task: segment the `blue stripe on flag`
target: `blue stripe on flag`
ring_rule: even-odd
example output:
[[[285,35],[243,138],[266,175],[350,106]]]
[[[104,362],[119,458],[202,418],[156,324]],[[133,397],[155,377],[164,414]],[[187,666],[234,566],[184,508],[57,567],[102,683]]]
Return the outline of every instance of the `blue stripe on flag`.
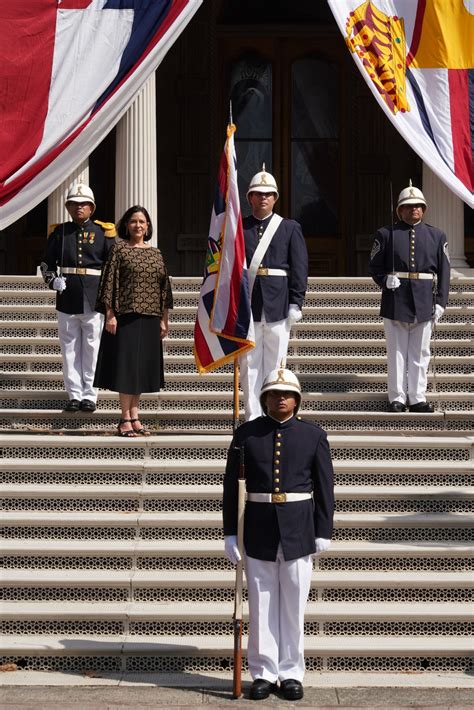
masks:
[[[247,338],[249,329],[251,311],[248,293],[247,271],[245,275],[242,279],[240,286],[240,294],[236,326],[236,336],[242,338]]]
[[[174,0],[108,0],[102,10],[134,10],[134,17],[129,41],[122,55],[118,72],[115,78],[99,98],[94,106],[93,113],[103,104],[128,72],[141,58],[144,48],[148,45],[167,15]],[[103,41],[113,41],[113,38],[107,38]]]

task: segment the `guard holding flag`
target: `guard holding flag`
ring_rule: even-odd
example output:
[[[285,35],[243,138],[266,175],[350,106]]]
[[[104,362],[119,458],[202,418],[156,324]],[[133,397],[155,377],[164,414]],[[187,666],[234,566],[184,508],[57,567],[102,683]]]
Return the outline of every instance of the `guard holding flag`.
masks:
[[[241,384],[244,395],[245,416],[247,421],[261,416],[260,393],[263,380],[269,372],[276,369],[286,358],[291,325],[302,318],[302,307],[307,286],[308,268],[308,258],[305,240],[300,226],[296,221],[284,218],[272,212],[279,195],[275,177],[266,171],[264,163],[261,171],[254,175],[250,182],[247,193],[247,199],[252,208],[252,215],[243,220],[243,224],[251,306],[255,329],[255,347],[239,358]]]
[[[426,401],[427,375],[430,358],[430,339],[432,330],[442,317],[448,301],[450,278],[450,267],[447,238],[441,230],[424,223],[423,218],[427,206],[422,190],[412,186],[411,180],[409,186],[400,192],[396,211],[399,220],[394,226],[380,228],[375,236],[370,257],[369,272],[382,291],[380,315],[383,316],[387,351],[388,391],[389,407],[391,412],[403,412],[406,408],[415,413],[432,413],[434,409],[432,404]]]
[[[246,491],[243,540],[249,605],[249,634],[247,658],[253,681],[249,698],[256,700],[264,699],[280,685],[280,691],[286,700],[296,700],[303,697],[304,655],[304,612],[311,584],[312,558],[329,548],[333,527],[334,494],[331,455],[325,431],[315,424],[303,421],[297,414],[301,401],[301,388],[297,377],[288,369],[279,369],[270,373],[263,383],[260,398],[261,405],[266,415],[244,424],[237,429],[228,453],[224,483],[223,516],[226,556],[235,565],[241,558],[237,543],[237,501],[240,451],[244,448]]]
[[[102,266],[106,259],[116,233],[114,224],[90,220],[96,206],[93,192],[87,184],[79,183],[72,186],[67,195],[65,205],[73,221],[54,226],[49,237],[41,269],[45,283],[56,292],[56,306],[58,318],[58,330],[62,356],[65,386],[69,400],[64,410],[71,412],[82,411],[93,412],[96,408],[98,390],[93,385],[96,364],[104,316],[96,311],[95,307]]]

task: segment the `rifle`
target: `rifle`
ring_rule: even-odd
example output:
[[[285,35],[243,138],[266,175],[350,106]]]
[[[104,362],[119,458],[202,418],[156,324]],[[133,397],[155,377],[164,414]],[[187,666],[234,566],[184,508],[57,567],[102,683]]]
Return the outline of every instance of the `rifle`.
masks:
[[[245,497],[245,473],[244,446],[240,446],[239,451],[240,457],[239,468],[238,491],[238,523],[237,534],[238,546],[241,556],[241,560],[236,564],[236,570],[234,609],[233,621],[234,633],[234,653],[233,676],[233,697],[238,698],[242,695],[241,684],[242,660],[242,637],[243,615],[243,535],[244,519]]]

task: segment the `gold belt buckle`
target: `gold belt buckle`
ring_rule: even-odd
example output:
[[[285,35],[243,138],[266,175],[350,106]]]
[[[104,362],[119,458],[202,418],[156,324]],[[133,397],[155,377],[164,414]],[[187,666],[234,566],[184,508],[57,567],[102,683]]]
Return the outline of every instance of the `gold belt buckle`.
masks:
[[[268,276],[268,268],[266,267],[259,267],[257,274],[257,275],[262,276]]]
[[[418,279],[418,272],[409,272],[409,279]]]
[[[76,274],[79,275],[86,275],[86,268],[82,267],[78,267],[77,269],[76,267]]]
[[[286,493],[273,493],[272,496],[272,503],[285,503],[286,501]]]

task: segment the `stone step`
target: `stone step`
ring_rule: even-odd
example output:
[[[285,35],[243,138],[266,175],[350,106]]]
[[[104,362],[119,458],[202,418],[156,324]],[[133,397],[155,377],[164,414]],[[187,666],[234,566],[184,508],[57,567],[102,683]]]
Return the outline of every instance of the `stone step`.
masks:
[[[381,338],[362,338],[358,339],[334,338],[329,339],[325,338],[304,340],[289,339],[288,362],[290,365],[295,355],[306,358],[311,362],[312,358],[316,356],[332,357],[336,355],[348,357],[355,355],[371,357],[386,355],[385,342],[380,333]],[[59,342],[56,336],[52,337],[35,337],[33,333],[19,337],[11,335],[0,340],[0,354],[21,354],[56,355],[60,353]],[[435,352],[436,357],[472,358],[473,339],[469,338],[437,340]],[[192,357],[193,340],[189,339],[177,339],[164,341],[165,372],[168,358],[184,357],[183,362],[190,366],[189,371],[196,371],[196,366]],[[229,364],[227,371],[231,369]]]
[[[344,335],[344,340],[368,340],[372,339],[385,340],[383,322],[367,323],[350,323],[346,322],[300,323],[292,326],[290,343],[294,344],[299,341],[312,344],[317,340],[341,340],[341,335]],[[17,339],[26,338],[33,339],[58,339],[57,323],[46,320],[17,320],[15,321],[0,321],[0,339]],[[441,322],[436,328],[436,340],[441,342],[448,341],[456,342],[465,341],[472,344],[472,338],[474,331],[474,323],[445,323]],[[170,328],[164,347],[172,341],[184,345],[193,343],[194,323],[181,323]]]
[[[397,415],[374,411],[369,413],[347,412],[325,412],[305,413],[304,418],[319,424],[330,434],[344,434],[351,435],[357,432],[367,433],[372,432],[375,437],[389,432],[427,434],[437,432],[441,435],[450,435],[463,434],[472,430],[472,413],[453,410],[427,415]],[[28,432],[33,435],[52,434],[66,434],[89,435],[101,432],[105,435],[115,435],[119,413],[97,411],[93,416],[85,414],[67,415],[60,411],[15,409],[3,411],[3,415],[0,419],[0,434]],[[145,414],[141,416],[142,423],[154,434],[185,434],[202,433],[219,435],[228,433],[232,429],[233,418],[230,412],[226,414],[219,411],[212,413],[199,411],[191,412],[186,411],[167,414]]]
[[[185,392],[179,391],[173,392],[166,390],[152,394],[143,394],[140,399],[140,412],[158,414],[169,413],[178,416],[184,412],[204,415],[204,413],[214,416],[218,413],[231,413],[233,404],[231,392],[192,392],[187,397]],[[327,391],[305,392],[299,414],[305,416],[318,411],[352,411],[356,412],[385,411],[389,408],[386,391]],[[0,408],[5,409],[49,409],[62,410],[68,399],[64,390],[9,389],[0,390]],[[439,391],[428,393],[428,400],[443,410],[472,411],[474,402],[474,392]],[[115,414],[118,409],[118,397],[117,393],[100,392],[98,399],[98,411],[111,411]],[[410,412],[402,412],[396,416],[410,415]],[[71,413],[67,413],[62,415],[71,418]],[[242,399],[239,405],[242,411],[243,404]]]
[[[100,484],[91,484],[73,485],[65,483],[59,484],[14,484],[2,483],[2,497],[7,498],[43,498],[46,492],[49,498],[67,499],[96,498],[103,501],[108,497],[121,498],[138,497],[144,501],[149,498],[167,500],[184,500],[189,499],[218,500],[222,499],[222,485],[208,484],[204,486],[190,484],[185,486],[176,484],[172,485],[128,484],[121,483],[116,485]],[[474,499],[474,486],[465,487],[453,486],[440,491],[437,487],[424,485],[399,487],[393,486],[335,485],[335,496],[338,501],[366,499],[387,501],[398,500],[413,500],[430,499],[443,500]]]
[[[380,374],[386,379],[386,354],[366,356],[354,354],[352,355],[333,355],[329,361],[326,354],[312,357],[300,356],[289,356],[288,363],[304,382],[306,378],[313,379],[327,374],[344,378],[366,377],[372,374]],[[198,374],[193,356],[187,356],[165,356],[166,380],[175,388],[178,382],[185,386],[190,386],[194,383],[202,383],[203,389],[211,386],[220,392],[220,387],[233,390],[232,366],[227,365],[203,376]],[[25,372],[53,374],[62,372],[62,362],[60,354],[45,354],[44,353],[0,353],[0,372],[9,373]],[[443,375],[464,375],[469,376],[473,374],[472,356],[442,356],[437,353],[436,358],[436,377]],[[428,377],[432,379],[431,368]]]
[[[130,569],[71,569],[59,564],[57,568],[35,568],[33,575],[31,569],[12,567],[4,570],[2,577],[2,592],[4,601],[108,602],[131,601],[157,604],[185,602],[211,602],[218,609],[220,604],[233,601],[236,575],[230,568],[220,569]],[[324,559],[320,558],[315,564],[309,597],[310,602],[356,603],[369,610],[373,603],[439,603],[472,604],[472,571],[448,571],[435,565],[429,570],[423,569],[421,556],[419,564],[410,570],[397,568],[390,571],[383,567],[377,570],[367,565],[365,569],[340,570],[332,568],[322,569]],[[329,556],[326,563],[339,562],[343,559]],[[377,559],[366,555],[363,560]],[[443,563],[444,557],[433,558]],[[454,566],[459,558],[454,558]]]
[[[385,373],[357,373],[350,375],[322,373],[317,375],[306,373],[299,377],[303,393],[332,392],[387,392],[387,378]],[[184,376],[171,373],[166,375],[166,389],[161,391],[160,398],[181,397],[226,399],[233,390],[233,379],[231,375],[224,373],[216,380],[215,373],[207,376]],[[64,391],[64,380],[61,372],[6,372],[2,370],[2,363],[0,363],[0,390],[43,391]],[[474,392],[474,374],[456,373],[457,374],[439,373],[434,374],[430,371],[428,375],[429,392],[435,388],[439,392],[455,392],[470,393]]]
[[[217,590],[228,588],[233,596],[235,581],[235,572],[229,567],[225,570],[206,570],[204,575],[202,570],[170,570],[88,569],[84,570],[59,568],[55,569],[37,569],[33,575],[29,569],[15,568],[6,569],[2,575],[2,583],[5,589],[18,587],[33,588],[49,585],[53,588],[87,588],[126,587],[128,593],[131,589],[166,589],[170,590],[186,588]],[[312,575],[311,589],[359,589],[364,591],[368,589],[416,589],[432,591],[438,587],[442,589],[465,589],[468,593],[464,601],[472,599],[472,572],[422,571],[399,572],[375,571],[353,571],[350,576],[344,571],[326,571],[314,568]]]
[[[2,484],[3,512],[13,511],[40,511],[86,511],[90,512],[111,511],[128,513],[141,511],[168,512],[174,511],[191,512],[215,512],[221,510],[222,485],[210,484],[168,485],[127,485],[122,483],[117,485],[39,484]],[[402,487],[374,486],[343,486],[335,485],[336,512],[345,513],[363,512],[368,513],[391,512],[404,513],[473,512],[474,487],[453,487],[440,489],[434,486],[406,486]]]
[[[170,539],[158,540],[140,540],[111,538],[95,539],[70,539],[66,536],[58,539],[14,538],[6,538],[2,541],[4,572],[2,579],[6,585],[9,578],[15,584],[16,570],[34,570],[35,579],[38,571],[49,570],[53,576],[59,570],[81,571],[87,576],[93,570],[127,570],[131,573],[145,571],[160,571],[169,575],[193,570],[201,576],[201,585],[207,586],[209,574],[230,569],[230,565],[225,557],[222,540],[201,540],[187,539],[185,545],[186,555],[183,554],[183,541]],[[435,547],[428,542],[394,542],[384,541],[383,545],[367,540],[340,541],[336,539],[330,551],[319,557],[314,566],[321,573],[338,572],[347,574],[348,582],[361,573],[384,572],[396,576],[412,572],[434,572],[459,574],[461,580],[470,572],[472,577],[472,545],[469,540],[461,541],[438,541]]]
[[[87,511],[48,512],[36,510],[5,512],[2,517],[3,526],[30,526],[33,530],[35,526],[66,527],[81,525],[86,531],[88,527],[136,528],[143,533],[142,539],[173,539],[183,539],[187,530],[186,540],[192,539],[193,535],[198,539],[221,539],[222,516],[220,512],[206,511],[205,515],[200,511],[159,512]],[[474,516],[469,513],[411,513],[401,515],[397,513],[388,512],[383,514],[377,513],[336,513],[334,520],[335,528],[342,531],[342,535],[334,537],[339,540],[351,539],[343,536],[345,529],[360,530],[362,535],[371,528],[385,529],[389,535],[391,529],[398,528],[416,532],[417,528],[436,528],[440,534],[437,539],[442,539],[443,527],[446,533],[452,532],[451,540],[469,540],[469,530],[465,527],[474,523]]]
[[[30,669],[55,670],[64,669],[90,672],[94,670],[121,671],[213,671],[231,667],[233,652],[233,636],[209,635],[154,635],[144,636],[128,634],[109,635],[105,644],[101,634],[78,637],[74,634],[62,634],[60,638],[48,635],[18,635],[4,636],[1,643],[1,651],[5,661],[24,660]],[[453,636],[335,636],[305,636],[305,657],[307,671],[321,670],[323,661],[328,670],[352,671],[369,669],[374,670],[410,671],[469,670],[472,647],[470,638]],[[245,634],[242,645],[245,653],[247,638]]]
[[[233,605],[227,601],[217,606],[208,602],[165,604],[159,605],[143,603],[87,604],[79,602],[66,602],[60,605],[49,602],[4,602],[0,610],[0,616],[2,620],[20,621],[24,620],[45,621],[66,620],[73,619],[89,621],[114,620],[125,621],[191,621],[197,619],[208,622],[216,621],[229,623],[233,613]],[[377,603],[369,608],[354,604],[331,602],[310,602],[307,606],[305,617],[308,621],[319,621],[323,623],[330,621],[362,621],[366,622],[377,621],[423,622],[436,621],[440,622],[449,621],[467,622],[473,620],[468,605],[431,603],[425,604],[397,604]],[[247,602],[244,602],[244,618],[248,618]]]
[[[197,513],[219,512],[221,508],[222,489],[214,495],[196,494],[191,486],[187,496],[173,496],[168,499],[156,493],[140,495],[132,490],[118,493],[104,491],[103,498],[96,492],[78,492],[75,496],[71,493],[46,490],[23,494],[17,487],[12,491],[6,490],[3,499],[4,511],[14,511],[23,512],[25,519],[29,512],[43,511],[47,512],[84,511],[97,513],[111,511],[129,513],[140,511],[164,513],[168,512]],[[419,513],[466,513],[473,512],[472,496],[468,493],[444,498],[440,494],[429,497],[418,497],[405,495],[384,499],[381,491],[380,497],[369,496],[365,497],[361,494],[355,498],[337,497],[336,513],[394,513],[400,515]]]
[[[340,306],[303,306],[303,322],[294,326],[296,333],[303,326],[309,326],[313,324],[332,324],[345,323],[350,327],[351,323],[360,324],[382,324],[379,306],[368,305]],[[53,302],[49,303],[16,304],[12,303],[2,304],[0,295],[0,324],[5,328],[12,322],[34,322],[43,321],[48,324],[57,322],[57,313]],[[474,315],[474,308],[471,304],[473,299],[466,295],[464,305],[448,306],[439,325],[471,323]],[[172,328],[181,324],[185,327],[193,328],[195,319],[197,303],[174,307],[170,312],[170,321]]]
[[[206,602],[167,604],[159,605],[138,603],[90,604],[66,602],[58,605],[46,602],[14,603],[3,604],[0,613],[0,629],[4,635],[74,634],[78,637],[96,633],[105,636],[120,634],[151,636],[168,634],[181,635],[215,635],[230,636],[233,632],[232,621],[233,603],[225,602],[217,606]],[[384,635],[411,636],[437,635],[464,637],[471,635],[473,623],[466,605],[438,604],[420,605],[378,603],[373,610],[360,608],[357,604],[309,602],[305,616],[305,634],[322,636],[363,635],[380,636]],[[244,601],[244,634],[248,633],[247,622],[248,618],[247,605]]]
[[[204,584],[210,572],[229,569],[230,565],[225,557],[222,539],[212,540],[197,540],[190,538],[186,541],[186,555],[183,554],[183,540],[165,539],[160,540],[140,539],[69,539],[11,538],[5,537],[2,541],[2,550],[5,577],[4,582],[19,569],[52,570],[64,569],[88,570],[113,569],[144,570],[180,571],[193,570],[200,573]],[[473,543],[469,539],[462,541],[441,541],[435,546],[426,542],[387,542],[382,545],[369,540],[335,541],[328,552],[316,559],[315,566],[320,572],[345,571],[349,578],[364,571],[372,573],[378,571],[395,574],[417,571],[434,571],[458,573],[462,576],[472,570]]]
[[[380,289],[370,277],[308,277],[308,290],[323,292],[334,289],[338,291],[349,292],[360,290],[379,293]],[[38,290],[52,295],[52,291],[46,288],[41,276],[9,275],[1,275],[0,280],[0,289],[9,290],[17,290],[21,292],[25,290]],[[183,277],[179,276],[171,276],[172,290],[198,292],[202,281],[202,276]],[[451,291],[474,291],[474,278],[467,276],[452,276],[450,285]]]
[[[70,483],[77,486],[90,485],[174,485],[182,487],[193,485],[200,487],[211,485],[222,485],[224,461],[187,460],[176,463],[168,460],[163,463],[158,460],[148,461],[115,461],[110,463],[101,459],[99,466],[95,460],[53,459],[4,458],[0,479],[6,484],[26,485],[31,484],[49,485]],[[464,489],[472,484],[473,464],[469,462],[428,460],[410,461],[384,461],[380,463],[377,459],[367,462],[363,460],[334,461],[335,481],[338,486],[394,487],[400,489],[409,486],[429,486],[436,490],[441,490],[456,486]]]
[[[207,467],[211,461],[225,461],[227,450],[231,440],[231,435],[163,435],[119,440],[106,436],[47,435],[36,437],[20,434],[2,434],[0,438],[4,459],[14,458],[19,459],[59,459],[94,460],[98,463],[105,460],[166,461],[168,465],[187,466],[193,461],[200,458]],[[329,437],[334,462],[359,460],[384,462],[395,461],[400,465],[405,461],[461,461],[466,464],[472,461],[471,453],[474,440],[473,436],[465,435],[453,437],[436,435],[406,437],[402,435],[386,436],[344,435],[334,434]]]

